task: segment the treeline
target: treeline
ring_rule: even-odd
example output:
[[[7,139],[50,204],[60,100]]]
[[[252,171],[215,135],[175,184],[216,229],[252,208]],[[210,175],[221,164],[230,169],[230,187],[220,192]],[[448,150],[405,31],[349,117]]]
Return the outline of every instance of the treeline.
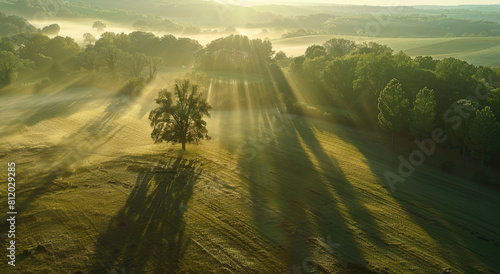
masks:
[[[248,37],[239,35],[231,35],[226,37],[214,40],[196,54],[198,68],[209,71],[233,72],[242,73],[268,73],[266,68],[274,53],[271,42],[267,40],[255,39],[249,39]]]
[[[166,35],[160,38],[150,33],[137,31],[129,34],[104,32],[98,40],[87,38],[92,43],[81,49],[73,38],[58,36],[51,38],[39,32],[24,32],[2,38],[0,42],[0,87],[7,86],[17,79],[24,82],[38,81],[37,87],[42,88],[50,83],[81,74],[82,69],[88,72],[96,72],[96,75],[104,75],[112,79],[130,79],[140,77],[151,79],[157,74],[161,67],[191,67],[194,62],[194,54],[199,51],[202,47],[197,41],[186,38],[177,38],[171,35]]]
[[[420,37],[487,36],[500,36],[500,24],[496,22],[451,18],[441,15],[434,16],[418,15],[380,15],[378,19],[371,16],[336,16],[324,14],[314,14],[314,15],[290,17],[278,18],[270,22],[256,23],[249,23],[245,26],[253,28],[267,28],[278,27],[292,29],[305,29],[305,35],[310,32],[319,31],[332,34],[347,35],[361,35],[391,37]]]
[[[14,15],[10,15],[8,16],[0,11],[0,37],[10,36],[11,35],[25,31],[36,32],[38,29],[29,23],[25,18],[18,16]]]
[[[486,159],[498,154],[500,147],[500,131],[495,117],[500,117],[500,70],[488,67],[471,65],[464,61],[453,58],[436,60],[429,56],[412,58],[401,52],[395,53],[389,47],[371,42],[360,44],[344,39],[332,39],[321,45],[310,46],[302,57],[288,58],[280,52],[280,63],[288,67],[296,86],[303,90],[308,90],[309,103],[334,106],[349,111],[349,117],[344,117],[343,121],[372,129],[379,126],[400,134],[413,136],[420,139],[427,137],[433,129],[439,127],[445,129],[450,137],[450,146],[458,146],[465,151],[467,147],[472,155],[480,159]],[[313,108],[306,108],[302,103],[288,99],[287,104],[289,111],[300,113],[307,112],[311,115],[320,117],[323,112]],[[463,123],[456,129],[457,116],[469,121]],[[484,139],[478,141],[479,136]]]

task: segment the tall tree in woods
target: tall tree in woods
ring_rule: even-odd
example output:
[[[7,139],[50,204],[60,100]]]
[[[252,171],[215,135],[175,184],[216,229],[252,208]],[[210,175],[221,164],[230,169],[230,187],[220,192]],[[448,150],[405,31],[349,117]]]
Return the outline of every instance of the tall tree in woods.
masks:
[[[477,111],[474,119],[470,127],[467,140],[467,144],[470,150],[481,160],[481,163],[484,167],[484,159],[486,159],[493,154],[495,154],[500,148],[500,126],[489,106],[484,107],[486,108]]]
[[[435,110],[437,105],[434,96],[434,91],[429,89],[425,87],[418,92],[414,103],[410,113],[410,128],[413,136],[418,138],[421,137],[423,142],[424,135],[429,132],[433,129],[435,120],[436,114]]]
[[[409,100],[405,99],[405,95],[400,82],[396,79],[392,79],[380,94],[378,101],[378,105],[379,113],[378,117],[379,125],[384,129],[392,131],[392,150],[394,151],[394,134],[402,129],[408,124],[408,116]]]

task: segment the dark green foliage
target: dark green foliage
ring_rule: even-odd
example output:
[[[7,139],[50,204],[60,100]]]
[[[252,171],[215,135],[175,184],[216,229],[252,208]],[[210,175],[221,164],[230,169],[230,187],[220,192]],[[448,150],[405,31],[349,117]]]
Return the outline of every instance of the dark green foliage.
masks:
[[[464,169],[465,167],[466,138],[468,138],[468,134],[472,123],[473,122],[478,105],[474,101],[462,99],[453,103],[444,114],[445,128],[447,134],[452,144],[459,147],[462,151],[462,163]]]
[[[424,134],[429,133],[434,127],[434,123],[436,115],[435,108],[436,110],[436,103],[434,97],[434,91],[429,89],[425,87],[418,93],[412,109],[410,113],[410,128],[412,132],[413,136],[423,138]]]
[[[319,45],[312,45],[307,48],[305,53],[305,57],[310,59],[314,59],[314,58],[326,56],[326,52],[324,47]]]
[[[326,41],[323,45],[328,55],[332,58],[336,58],[344,56],[354,51],[357,47],[356,42],[345,39],[339,39],[336,38]]]
[[[67,37],[56,36],[48,41],[42,54],[52,58],[53,60],[57,60],[61,62],[65,62],[75,56],[80,50],[80,48],[73,38]]]
[[[442,87],[448,91],[437,93],[436,100],[438,102],[439,110],[443,112],[443,107],[450,105],[453,102],[459,99],[465,98],[469,96],[474,96],[474,92],[477,84],[476,78],[474,76],[476,72],[476,68],[464,61],[454,58],[446,58],[439,61],[436,65],[436,76]]]
[[[133,54],[136,53],[142,53],[150,57],[158,57],[162,59],[165,66],[170,67],[190,67],[194,61],[194,54],[199,51],[202,47],[197,41],[187,38],[181,38],[177,39],[174,35],[166,35],[160,38],[151,33],[139,31],[136,31],[129,34],[122,33],[118,34],[110,32],[106,32],[101,35],[100,39],[95,42],[95,47],[90,49],[100,52],[104,48],[111,46],[124,52]]]
[[[4,39],[0,40],[0,50],[3,51],[8,51],[14,53],[15,51],[14,46],[8,39],[2,40]]]
[[[274,57],[274,61],[276,61],[280,67],[287,67],[290,63],[292,59],[289,57],[287,57],[286,53],[282,51],[280,51],[276,53]]]
[[[498,152],[500,148],[500,126],[491,110],[489,106],[487,106],[483,109],[477,110],[476,115],[470,126],[466,143],[468,147],[481,161],[481,163],[484,163],[484,159],[486,159]]]
[[[149,80],[151,80],[155,78],[158,72],[161,68],[163,65],[163,59],[162,59],[158,57],[150,58],[152,57],[147,57],[147,67],[149,76]]]
[[[5,37],[13,35],[18,33],[27,31],[32,32],[36,32],[37,30],[34,26],[29,23],[26,19],[15,15],[10,15],[8,16],[3,13],[0,12],[0,37]]]
[[[22,33],[17,35],[13,38],[20,47],[18,51],[19,51],[19,56],[24,59],[31,59],[34,55],[39,54],[44,54],[46,48],[50,38],[40,33]]]
[[[142,74],[145,69],[148,65],[148,59],[145,54],[141,53],[136,53],[132,54],[124,54],[123,59],[125,64],[121,65],[125,68],[126,75],[130,78],[135,78],[142,77]]]
[[[0,88],[9,85],[12,81],[15,76],[16,76],[18,67],[21,65],[21,60],[15,55],[11,52],[7,51],[0,51]]]
[[[198,85],[191,84],[190,79],[177,79],[172,93],[165,89],[159,91],[158,97],[155,102],[160,106],[152,111],[149,116],[153,130],[151,136],[155,143],[167,142],[178,143],[182,143],[182,150],[185,150],[186,143],[198,143],[200,140],[209,138],[205,120],[203,120],[204,115],[210,117],[210,113],[211,107],[203,97]]]
[[[101,49],[99,58],[103,67],[112,75],[115,76],[118,71],[118,65],[120,60],[124,57],[124,53],[122,51],[111,45],[111,46],[106,47]]]
[[[498,88],[493,90],[492,90],[490,95],[488,99],[488,103],[495,116],[496,117],[500,117],[500,88]]]
[[[239,35],[231,35],[226,37],[217,39],[208,44],[208,45],[197,54],[198,67],[205,70],[247,73],[261,73],[266,71],[265,68],[266,64],[270,62],[271,58],[274,53],[270,42],[257,39],[250,40],[248,37]]]
[[[402,130],[408,123],[408,116],[409,100],[405,99],[405,95],[400,82],[396,79],[392,79],[380,94],[378,101],[378,105],[379,113],[378,117],[379,125],[384,129],[392,131],[393,137],[395,132]],[[393,139],[393,150],[394,148],[394,137]]]
[[[342,99],[347,105],[351,106],[357,101],[358,94],[354,92],[353,83],[356,78],[356,69],[358,62],[358,58],[351,56],[344,56],[346,57],[334,59],[333,61],[329,62],[323,72],[323,80],[325,85],[329,91],[333,94],[335,98]]]
[[[418,56],[414,58],[414,62],[416,63],[419,68],[424,69],[431,70],[435,70],[438,60],[434,60],[431,56]]]
[[[359,94],[357,101],[358,109],[363,112],[362,116],[374,118],[377,110],[375,104],[380,93],[386,86],[389,81],[396,75],[396,65],[391,56],[390,53],[386,53],[378,54],[370,50],[370,53],[361,55],[355,70],[356,79],[353,82],[353,89],[354,93]],[[373,118],[370,123],[377,122]],[[407,98],[405,93],[403,98]]]

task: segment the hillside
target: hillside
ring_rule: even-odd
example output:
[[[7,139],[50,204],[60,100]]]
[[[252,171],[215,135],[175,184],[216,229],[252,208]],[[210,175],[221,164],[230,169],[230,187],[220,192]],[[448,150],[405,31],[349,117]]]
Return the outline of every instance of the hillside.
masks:
[[[36,97],[11,95],[0,102],[0,115],[6,118],[0,131],[3,159],[16,162],[18,168],[20,225],[18,232],[24,239],[17,246],[20,255],[17,270],[31,272],[73,272],[83,269],[91,271],[163,272],[168,269],[182,272],[241,271],[276,273],[295,270],[307,271],[313,269],[327,273],[331,271],[349,272],[404,273],[418,271],[464,273],[478,272],[491,273],[500,271],[497,255],[500,251],[499,219],[494,217],[500,209],[499,191],[442,172],[431,165],[419,167],[414,175],[392,189],[385,183],[384,172],[398,169],[397,155],[386,149],[390,140],[376,134],[306,118],[282,114],[273,109],[214,111],[208,125],[212,140],[203,142],[201,146],[188,146],[188,153],[177,159],[178,147],[152,144],[146,112],[153,106],[154,88],[150,87],[143,96],[134,100],[116,97],[109,91],[68,90]],[[0,202],[5,203],[5,189],[0,189]]]

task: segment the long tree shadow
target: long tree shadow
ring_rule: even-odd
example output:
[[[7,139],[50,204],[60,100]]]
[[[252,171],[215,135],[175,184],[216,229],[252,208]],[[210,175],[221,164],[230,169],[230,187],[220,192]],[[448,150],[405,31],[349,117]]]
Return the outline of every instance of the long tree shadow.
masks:
[[[119,126],[115,121],[118,117],[128,110],[133,102],[126,96],[124,100],[117,96],[117,100],[115,100],[107,107],[102,115],[96,117],[85,124],[71,134],[65,137],[57,144],[46,148],[36,149],[36,156],[41,158],[40,165],[34,165],[28,168],[25,172],[29,176],[19,178],[29,182],[29,186],[33,186],[33,190],[18,204],[17,208],[23,210],[29,207],[31,203],[41,196],[47,193],[52,189],[54,180],[58,178],[62,178],[70,176],[78,165],[112,140],[117,133],[125,126]]]
[[[121,210],[110,222],[107,230],[101,234],[95,246],[95,262],[92,273],[108,273],[115,270],[133,273],[173,273],[178,271],[180,261],[191,239],[184,236],[185,224],[183,216],[195,184],[202,172],[197,163],[192,160],[186,160],[179,157],[177,159],[159,163],[153,167],[147,167],[138,174],[135,187]]]
[[[348,212],[352,219],[353,224],[365,234],[369,238],[371,243],[383,248],[384,244],[382,237],[371,213],[362,203],[354,185],[347,177],[344,172],[340,167],[338,160],[329,156],[325,151],[323,147],[312,130],[312,126],[308,124],[306,120],[294,120],[293,124],[300,138],[312,153],[318,165],[319,170],[328,178],[326,182],[337,194],[341,202],[345,205]]]
[[[434,167],[425,165],[416,167],[415,173],[404,181],[388,187],[384,173],[388,171],[398,174],[398,166],[399,162],[395,160],[398,155],[373,147],[373,136],[353,135],[356,130],[338,127],[334,133],[344,140],[356,140],[351,142],[366,159],[366,163],[369,169],[375,176],[378,184],[391,191],[389,194],[407,216],[432,239],[438,250],[439,257],[448,264],[457,267],[451,271],[457,270],[467,272],[479,271],[486,272],[498,272],[500,268],[497,255],[500,250],[500,234],[496,228],[500,225],[498,218],[493,218],[500,210],[500,201],[497,190],[489,189],[485,186],[475,184],[471,182],[442,173]],[[414,258],[415,261],[419,260],[419,267],[432,268],[447,267],[444,265],[437,266],[430,261],[419,258]],[[409,243],[415,239],[407,238]]]
[[[261,114],[261,123],[247,127],[250,131],[259,132],[262,127],[272,128],[275,135],[263,150],[257,152],[255,157],[250,161],[242,157],[239,162],[243,177],[247,178],[252,201],[253,218],[257,230],[279,249],[278,256],[288,269],[295,271],[297,267],[307,272],[307,265],[331,272],[335,264],[315,257],[326,251],[341,261],[342,266],[337,266],[349,271],[369,271],[364,264],[363,256],[352,228],[362,222],[358,217],[363,216],[363,224],[376,236],[377,230],[369,213],[357,200],[356,194],[335,161],[326,154],[308,125],[292,121],[287,126],[286,130],[278,130],[269,123],[273,114],[265,112]],[[340,203],[347,204],[350,215],[354,216],[352,220],[346,219],[346,214],[339,209]],[[338,194],[342,201],[332,196],[332,189],[339,189]]]

